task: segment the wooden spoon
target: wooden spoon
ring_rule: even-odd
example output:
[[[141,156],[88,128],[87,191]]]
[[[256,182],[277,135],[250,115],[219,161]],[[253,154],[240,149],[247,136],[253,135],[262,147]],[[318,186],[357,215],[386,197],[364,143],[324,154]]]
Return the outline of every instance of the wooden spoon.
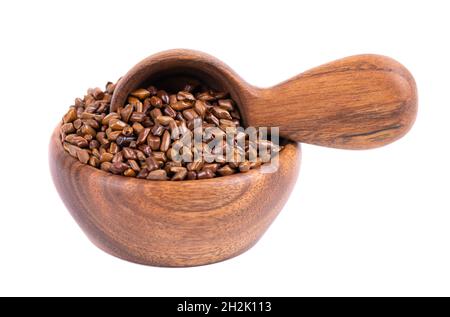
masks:
[[[127,96],[135,89],[152,84],[168,89],[180,89],[179,84],[190,79],[200,81],[213,88],[230,92],[233,99],[237,101],[246,126],[263,127],[280,127],[280,136],[294,141],[346,149],[367,149],[382,146],[398,139],[407,133],[415,120],[417,109],[417,95],[415,81],[407,69],[393,59],[378,55],[359,55],[345,58],[317,67],[270,88],[258,88],[247,83],[226,65],[214,57],[197,51],[185,50],[170,50],[147,57],[131,69],[118,83],[111,102],[111,112],[125,104]]]

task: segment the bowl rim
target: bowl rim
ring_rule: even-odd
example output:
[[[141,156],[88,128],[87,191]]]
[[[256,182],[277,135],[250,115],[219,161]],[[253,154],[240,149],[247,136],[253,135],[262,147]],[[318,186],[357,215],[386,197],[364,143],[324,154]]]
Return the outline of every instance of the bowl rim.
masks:
[[[118,180],[121,179],[125,181],[134,180],[143,182],[146,184],[156,184],[160,183],[167,184],[173,183],[179,186],[182,184],[197,184],[200,182],[204,184],[208,183],[227,182],[227,183],[260,176],[261,177],[274,174],[279,172],[279,167],[274,173],[261,173],[261,167],[250,169],[248,172],[244,173],[239,172],[231,175],[216,177],[208,179],[201,179],[177,181],[172,181],[170,180],[164,181],[141,179],[134,177],[128,177],[107,172],[88,164],[84,164],[77,160],[64,150],[60,137],[59,130],[61,123],[59,123],[55,129],[51,139],[51,143],[56,142],[57,150],[65,154],[64,159],[72,160],[75,167],[84,169],[88,167],[92,173],[100,173],[100,176],[107,177],[113,177]],[[286,142],[283,149],[279,153],[279,161],[289,153],[299,152],[297,153],[301,156],[301,144],[291,140],[280,138],[280,142],[282,140]]]

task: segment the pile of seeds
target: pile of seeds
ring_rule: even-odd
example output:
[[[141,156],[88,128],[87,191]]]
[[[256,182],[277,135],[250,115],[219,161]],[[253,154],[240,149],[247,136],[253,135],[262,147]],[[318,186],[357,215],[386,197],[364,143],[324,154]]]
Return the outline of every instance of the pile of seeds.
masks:
[[[239,172],[246,172],[268,161],[281,150],[279,146],[265,139],[259,139],[255,142],[249,141],[248,136],[244,141],[244,145],[233,150],[231,160],[227,160],[225,155],[221,155],[207,143],[213,136],[204,136],[201,146],[203,151],[198,156],[198,148],[182,142],[184,136],[192,136],[192,132],[200,124],[203,128],[217,128],[223,131],[234,131],[239,139],[240,116],[234,101],[226,93],[213,91],[204,87],[187,84],[181,92],[170,94],[153,86],[136,90],[128,96],[127,104],[114,112],[110,112],[110,102],[116,85],[108,81],[105,91],[99,88],[89,89],[83,99],[77,98],[74,104],[64,116],[61,126],[61,139],[65,150],[81,162],[111,173],[130,177],[145,178],[151,180],[174,180],[172,181],[203,179],[229,175]],[[260,155],[255,149],[263,143],[268,150],[265,156]],[[227,143],[222,148],[218,147],[223,154],[227,148]],[[177,157],[174,153],[181,153]]]

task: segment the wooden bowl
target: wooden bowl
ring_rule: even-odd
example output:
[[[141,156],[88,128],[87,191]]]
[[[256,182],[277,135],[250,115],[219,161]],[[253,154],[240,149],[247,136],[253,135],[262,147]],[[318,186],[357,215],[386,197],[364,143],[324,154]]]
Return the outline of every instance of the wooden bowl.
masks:
[[[114,175],[81,163],[65,152],[60,141],[58,125],[51,138],[49,152],[50,167],[54,183],[66,206],[74,218],[93,243],[106,252],[126,260],[147,265],[177,267],[203,265],[220,261],[236,256],[253,246],[267,229],[285,204],[298,176],[301,153],[300,144],[293,142],[287,143],[279,155],[279,169],[273,173],[262,173],[260,168],[244,173],[210,179],[177,182],[145,180]]]

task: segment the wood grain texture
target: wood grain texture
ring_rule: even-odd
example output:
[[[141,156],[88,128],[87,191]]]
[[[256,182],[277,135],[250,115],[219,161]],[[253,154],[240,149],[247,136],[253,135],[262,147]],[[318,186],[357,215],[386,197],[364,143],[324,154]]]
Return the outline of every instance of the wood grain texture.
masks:
[[[126,260],[148,265],[163,266],[192,266],[206,264],[224,260],[242,253],[256,243],[280,211],[287,200],[296,180],[299,169],[301,152],[299,144],[289,142],[280,155],[280,165],[277,172],[270,174],[262,174],[258,168],[247,173],[210,179],[178,182],[159,182],[114,175],[81,163],[65,152],[60,142],[58,125],[52,136],[49,149],[49,160],[53,180],[62,199],[74,218],[93,243],[108,253]]]
[[[361,55],[345,58],[310,70],[276,86],[264,89],[255,87],[247,83],[221,61],[207,54],[189,50],[171,50],[150,56],[133,67],[119,82],[112,99],[111,107],[113,111],[123,104],[131,91],[146,84],[163,82],[165,78],[190,77],[206,83],[216,89],[228,91],[237,102],[246,126],[256,126],[279,127],[281,136],[294,141],[332,147],[350,149],[365,149],[377,147],[393,142],[407,133],[415,120],[417,109],[417,95],[415,82],[408,70],[397,62],[387,57],[376,55]]]

